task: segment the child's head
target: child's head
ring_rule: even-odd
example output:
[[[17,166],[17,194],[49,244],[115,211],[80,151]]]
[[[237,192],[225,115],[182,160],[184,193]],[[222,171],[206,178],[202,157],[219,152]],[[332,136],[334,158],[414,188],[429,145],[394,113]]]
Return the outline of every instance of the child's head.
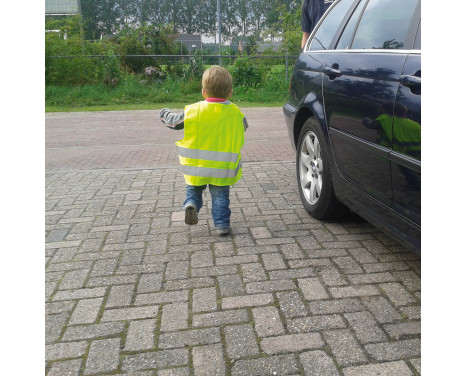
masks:
[[[231,74],[225,69],[219,66],[212,66],[205,71],[202,78],[203,96],[205,93],[207,97],[216,98],[227,98],[231,96],[232,92],[232,86],[233,82]]]

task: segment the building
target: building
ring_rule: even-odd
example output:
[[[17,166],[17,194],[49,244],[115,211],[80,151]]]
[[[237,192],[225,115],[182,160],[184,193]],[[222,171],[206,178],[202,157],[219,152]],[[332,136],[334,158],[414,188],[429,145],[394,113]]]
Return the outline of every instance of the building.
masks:
[[[178,38],[174,41],[179,42],[181,42],[186,48],[189,55],[197,50],[201,50],[202,52],[202,47],[203,45],[201,39],[201,35],[200,35],[179,34]]]

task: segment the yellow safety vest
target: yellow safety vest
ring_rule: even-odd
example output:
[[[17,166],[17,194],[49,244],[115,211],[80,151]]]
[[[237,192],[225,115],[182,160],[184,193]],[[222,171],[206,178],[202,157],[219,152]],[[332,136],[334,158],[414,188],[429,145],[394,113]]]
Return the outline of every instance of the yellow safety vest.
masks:
[[[184,107],[184,138],[176,142],[180,161],[185,178],[186,184],[197,186],[208,184],[223,186],[235,184],[242,176],[242,160],[240,151],[244,143],[244,134],[243,115],[236,105],[203,101]]]

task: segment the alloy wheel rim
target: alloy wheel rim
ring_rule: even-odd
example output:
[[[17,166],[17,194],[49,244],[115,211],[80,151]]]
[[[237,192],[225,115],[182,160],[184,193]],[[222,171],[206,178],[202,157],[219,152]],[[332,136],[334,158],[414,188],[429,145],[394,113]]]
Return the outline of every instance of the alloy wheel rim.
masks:
[[[301,190],[307,202],[312,205],[316,204],[321,196],[322,186],[323,162],[321,156],[321,148],[317,136],[312,132],[307,132],[303,138],[300,148],[299,166]]]

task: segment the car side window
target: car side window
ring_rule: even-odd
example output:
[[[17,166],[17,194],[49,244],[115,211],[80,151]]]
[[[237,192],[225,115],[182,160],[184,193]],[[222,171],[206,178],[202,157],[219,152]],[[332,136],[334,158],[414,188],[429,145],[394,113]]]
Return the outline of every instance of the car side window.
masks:
[[[347,23],[343,32],[335,49],[346,49],[350,48],[350,46],[355,29],[359,20],[366,1],[362,0],[354,11],[351,17]]]
[[[335,4],[329,12],[325,18],[318,27],[316,32],[313,36],[307,50],[327,50],[329,47],[336,31],[354,0],[342,0]]]
[[[419,0],[370,0],[359,23],[351,48],[354,49],[400,49],[404,48],[404,44],[414,11]]]

